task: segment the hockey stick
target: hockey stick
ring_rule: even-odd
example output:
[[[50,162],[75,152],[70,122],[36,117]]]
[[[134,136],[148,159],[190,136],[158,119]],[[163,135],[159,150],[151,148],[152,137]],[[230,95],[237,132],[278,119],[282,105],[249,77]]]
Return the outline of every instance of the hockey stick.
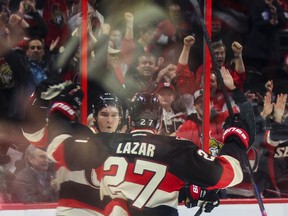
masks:
[[[221,75],[219,66],[217,62],[216,56],[215,56],[211,45],[212,45],[211,41],[206,28],[200,8],[198,3],[197,0],[189,0],[192,5],[196,13],[202,29],[209,51],[211,56],[212,62],[216,70],[216,73],[219,84],[223,93],[226,105],[230,115],[231,116],[233,115],[233,111],[232,106],[228,97],[228,95]],[[246,159],[245,164],[246,162],[246,168],[250,177],[250,180],[253,187],[255,196],[257,200],[262,216],[267,216],[267,214],[265,208],[263,204],[263,201],[260,194],[257,186],[254,180],[254,179],[251,167],[249,160],[247,155]],[[199,215],[203,212],[199,209],[202,212],[198,212],[198,216]]]
[[[194,215],[195,216],[200,216],[202,214],[203,210],[203,204],[202,204]]]
[[[204,37],[208,47],[213,64],[216,70],[216,76],[222,91],[223,91],[223,95],[230,115],[233,115],[233,110],[230,101],[228,97],[227,91],[226,89],[221,75],[220,68],[217,62],[216,56],[213,54],[212,43],[207,31],[205,24],[203,20],[202,14],[200,10],[199,4],[198,4],[197,0],[190,0],[190,1],[194,8],[203,31]]]

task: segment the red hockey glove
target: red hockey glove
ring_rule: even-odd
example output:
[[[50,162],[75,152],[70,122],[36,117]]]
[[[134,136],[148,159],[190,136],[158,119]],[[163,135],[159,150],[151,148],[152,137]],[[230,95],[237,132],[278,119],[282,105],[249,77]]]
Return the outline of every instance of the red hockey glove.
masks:
[[[227,129],[226,129],[223,134],[223,142],[225,143],[230,137],[234,137],[235,139],[239,140],[238,142],[242,144],[245,148],[248,148],[249,146],[249,136],[247,132],[243,129],[236,127],[231,127]]]
[[[255,139],[255,118],[253,109],[250,103],[248,102],[244,102],[244,103],[240,105],[240,113],[237,113],[231,116],[227,117],[223,126],[224,131],[223,135],[223,139],[224,143],[227,142],[236,142],[242,146],[246,149],[253,144],[253,143]]]
[[[68,119],[73,121],[77,120],[79,109],[81,105],[83,98],[83,92],[80,87],[80,86],[75,84],[71,84],[65,88],[55,100],[56,100],[53,104],[50,110],[50,114],[57,112],[68,118]]]

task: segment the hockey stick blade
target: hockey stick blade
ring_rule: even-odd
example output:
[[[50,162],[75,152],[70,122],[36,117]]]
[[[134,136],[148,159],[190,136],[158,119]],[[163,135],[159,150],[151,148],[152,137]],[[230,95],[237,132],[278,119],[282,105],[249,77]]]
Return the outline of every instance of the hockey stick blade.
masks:
[[[202,214],[203,210],[203,206],[204,205],[200,206],[196,213],[195,212],[194,216],[200,216]]]

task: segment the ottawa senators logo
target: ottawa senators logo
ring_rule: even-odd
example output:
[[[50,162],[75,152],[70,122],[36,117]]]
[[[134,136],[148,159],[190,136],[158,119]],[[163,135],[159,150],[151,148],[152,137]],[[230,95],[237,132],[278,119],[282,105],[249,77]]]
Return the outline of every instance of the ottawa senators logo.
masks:
[[[220,150],[223,146],[223,144],[222,143],[218,141],[214,138],[211,137],[209,141],[209,152],[212,156],[216,156],[218,155]]]
[[[61,10],[58,5],[52,5],[51,10],[51,17],[50,22],[57,26],[57,27],[61,28],[65,26],[67,22],[66,18],[64,14]]]
[[[0,89],[8,89],[14,87],[15,83],[14,77],[13,76],[13,72],[10,67],[5,60],[5,62],[0,61]]]

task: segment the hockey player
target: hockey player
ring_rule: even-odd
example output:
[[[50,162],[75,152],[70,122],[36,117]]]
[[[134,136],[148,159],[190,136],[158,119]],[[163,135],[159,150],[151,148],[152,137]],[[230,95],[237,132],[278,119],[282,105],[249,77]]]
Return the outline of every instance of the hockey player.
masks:
[[[109,133],[117,131],[118,127],[121,123],[121,119],[123,114],[123,110],[122,105],[119,99],[114,95],[110,93],[104,93],[98,97],[93,105],[93,117],[94,121],[92,126],[90,128],[94,133],[105,132]]]
[[[76,135],[77,139],[87,139],[93,135],[92,131],[87,127],[78,123],[79,121],[78,113],[83,97],[83,93],[79,86],[74,84],[56,79],[48,79],[39,84],[31,98],[31,113],[27,117],[27,121],[31,123],[22,130],[28,140],[34,145],[46,149],[47,139],[47,123],[46,119],[47,115],[47,108],[53,103],[52,109],[62,109],[66,118],[70,119],[71,129]],[[110,200],[108,197],[104,200],[100,200],[99,191],[99,184],[96,182],[91,182],[90,179],[94,172],[91,170],[71,171],[62,166],[57,166],[57,181],[59,189],[59,196],[58,205],[55,213],[62,216],[66,215],[73,216],[79,215],[90,216],[100,216],[105,215],[103,209]],[[118,117],[113,120],[114,124],[118,125],[122,111],[121,104],[117,97],[107,93],[100,97],[94,104],[94,112],[103,111],[114,116],[117,109],[118,112]],[[103,127],[103,131],[108,132],[115,132],[117,127],[108,130]],[[64,103],[58,103],[59,99]],[[32,123],[33,127],[28,127]],[[73,110],[68,107],[72,106]],[[98,127],[97,121],[95,124]],[[108,112],[112,110],[112,113]]]
[[[48,133],[49,137],[48,156],[57,164],[72,170],[91,169],[95,168],[97,175],[91,176],[91,182],[100,181],[100,198],[111,198],[114,203],[108,205],[111,212],[117,215],[178,215],[177,209],[178,201],[178,192],[186,183],[198,185],[203,188],[210,190],[234,186],[242,181],[243,177],[241,164],[247,149],[254,140],[254,116],[250,106],[246,103],[242,106],[243,114],[236,114],[228,118],[224,125],[224,146],[221,150],[220,156],[214,157],[207,154],[189,141],[174,137],[160,136],[155,134],[159,125],[159,102],[156,96],[146,93],[138,93],[132,99],[130,107],[131,130],[129,134],[103,133],[98,134],[88,140],[75,140],[75,134],[65,112],[59,105],[57,109],[51,109],[49,118]]]

